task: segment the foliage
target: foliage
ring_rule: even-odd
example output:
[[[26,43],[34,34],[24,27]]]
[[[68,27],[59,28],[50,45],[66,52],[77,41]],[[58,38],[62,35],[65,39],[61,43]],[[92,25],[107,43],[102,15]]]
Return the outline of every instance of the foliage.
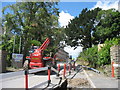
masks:
[[[16,37],[12,36],[11,39],[7,34],[3,34],[5,35],[2,35],[2,40],[3,38],[2,44],[1,42],[0,47],[2,50],[6,50],[8,54],[9,53],[12,53],[13,49],[13,47],[19,48],[18,47],[16,44],[14,47],[13,43],[14,45],[14,38]],[[18,52],[18,51],[17,50],[17,52]]]
[[[79,17],[76,17],[72,20],[71,21],[68,26],[67,25],[65,32],[66,30],[65,34],[66,32],[66,40],[65,40],[67,44],[71,46],[76,47],[80,45],[85,49],[91,47],[92,47],[94,37],[92,36],[94,35],[92,35],[95,30],[96,18],[96,17],[98,13],[101,9],[99,8],[97,8],[93,10],[89,10],[86,8],[84,9],[83,9],[81,13],[80,12]]]
[[[104,44],[106,45],[98,52],[98,61],[97,62],[98,66],[109,64],[111,63],[110,56],[110,47],[112,47],[114,45],[119,45],[120,39],[120,38],[112,38],[114,39],[110,40],[107,39]]]
[[[83,51],[83,52],[80,53],[79,58],[83,60],[88,61],[90,66],[93,67],[100,67],[102,65],[106,65],[111,63],[110,56],[110,47],[114,45],[120,45],[120,38],[114,38],[110,40],[107,39],[104,44],[104,45],[99,52],[97,46],[91,47],[93,48],[88,48],[88,49]]]
[[[69,24],[66,28],[66,38],[65,40],[68,45],[76,47],[81,45],[83,48],[83,52],[80,53],[79,59],[81,59],[89,62],[89,66],[90,65],[93,67],[98,67],[102,65],[110,64],[110,47],[114,45],[118,45],[120,42],[120,18],[120,13],[116,10],[112,9],[106,10],[102,10],[99,8],[95,8],[97,9],[91,10],[83,9],[81,13],[80,12],[79,17],[75,17]],[[98,50],[96,45],[101,43],[106,45],[98,52],[97,50]]]
[[[104,43],[104,42],[107,38],[110,39],[115,38],[113,37],[118,37],[120,33],[120,18],[119,20],[120,16],[120,13],[117,11],[113,9],[108,9],[110,10],[103,10],[99,12],[96,18],[97,18],[98,25],[96,27],[96,32],[95,30],[94,34],[96,38],[97,41],[98,39],[98,42],[103,43]]]
[[[41,44],[39,41],[35,40],[31,40],[30,43],[31,46],[33,44],[35,46],[40,46]]]
[[[7,52],[7,61],[6,61],[8,66],[10,66],[11,61],[9,60],[12,58],[12,54],[13,48],[14,37],[10,37],[12,38],[10,39],[7,34],[6,35],[2,35],[2,38],[4,41],[3,40],[1,45],[0,43],[0,47],[2,50],[6,50]],[[9,38],[9,42],[8,40]]]
[[[52,42],[50,45],[50,49],[46,49],[50,52],[51,51],[56,51],[53,49],[56,49],[58,47],[64,36],[63,33],[62,35],[64,29],[60,29],[58,26],[58,17],[59,11],[58,13],[58,8],[56,8],[57,2],[16,2],[15,4],[9,5],[3,8],[2,12],[3,16],[2,21],[2,26],[4,35],[2,37],[3,41],[2,45],[0,45],[2,48],[9,52],[9,54],[10,56],[12,52],[13,54],[13,46],[14,44],[15,53],[16,53],[20,52],[18,50],[20,42],[20,37],[21,39],[21,51],[20,53],[24,54],[24,59],[26,55],[31,45],[31,43],[34,43],[36,45],[40,45],[44,42],[46,38],[50,38],[51,42]],[[9,9],[11,11],[6,13],[7,10],[5,9]],[[14,43],[14,35],[15,37],[15,46]],[[63,34],[63,37],[60,36],[62,36]],[[10,61],[10,58],[9,59]]]
[[[65,31],[66,35],[66,40],[65,40],[67,44],[71,46],[76,47],[81,45],[84,48],[82,49],[86,49],[92,47],[92,45],[96,45],[100,43],[104,43],[107,38],[110,40],[111,39],[115,37],[118,37],[120,34],[120,13],[117,11],[113,9],[106,10],[102,10],[99,8],[95,8],[94,10],[90,10],[84,9],[82,11],[79,15],[79,17],[76,17],[72,20],[71,21],[68,26],[67,26]]]
[[[97,46],[93,46],[95,47],[89,48],[88,49],[83,51],[83,52],[80,53],[79,58],[88,62],[90,66],[95,67],[96,67],[97,63],[96,65],[97,59],[97,53],[98,49]]]
[[[46,49],[47,53],[52,52],[56,52],[58,48],[62,47],[63,48],[62,42],[60,41],[65,41],[67,45],[69,45],[73,47],[82,46],[84,50],[83,51],[80,55],[79,58],[81,58],[87,61],[94,67],[96,67],[96,65],[100,66],[101,65],[110,63],[110,61],[109,50],[112,45],[117,45],[119,41],[120,31],[120,14],[119,12],[114,10],[115,9],[105,10],[101,10],[100,8],[96,8],[93,10],[89,10],[86,8],[82,10],[82,11],[77,18],[76,16],[73,20],[72,19],[66,28],[59,28],[58,22],[58,18],[59,14],[58,8],[56,8],[57,3],[53,2],[17,2],[17,3],[4,7],[2,11],[3,15],[2,21],[3,35],[1,36],[3,41],[0,47],[1,48],[9,53],[8,60],[12,59],[11,58],[11,54],[13,53],[14,48],[14,52],[18,53],[19,51],[18,47],[19,49],[20,39],[21,41],[21,51],[20,53],[24,54],[24,58],[25,56],[28,51],[31,44],[40,45],[44,42],[47,37],[50,38],[51,44],[50,42],[49,48]],[[100,50],[102,51],[97,52],[97,46],[94,46],[98,44],[99,43],[105,43],[105,46]],[[6,13],[6,9],[10,9],[12,11]]]

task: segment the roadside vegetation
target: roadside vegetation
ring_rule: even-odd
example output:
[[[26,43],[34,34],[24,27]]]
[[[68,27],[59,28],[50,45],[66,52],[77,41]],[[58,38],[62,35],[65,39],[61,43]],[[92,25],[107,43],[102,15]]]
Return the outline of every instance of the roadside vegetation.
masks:
[[[10,66],[11,66],[12,57],[12,53],[16,53],[23,54],[24,56],[24,60],[32,44],[36,46],[40,46],[45,40],[46,38],[50,38],[50,44],[48,49],[47,47],[45,54],[50,54],[50,52],[51,52],[55,53],[59,47],[61,47],[60,41],[63,41],[64,36],[63,31],[64,33],[64,29],[61,28],[58,23],[59,9],[55,6],[57,6],[57,3],[51,2],[17,2],[13,4],[7,6],[2,9],[2,26],[3,34],[1,35],[2,39],[2,43],[0,46],[1,49],[7,51],[7,65]],[[10,10],[9,11],[9,12],[6,11]]]
[[[82,11],[79,15],[79,16],[72,20],[71,21],[67,27],[65,29],[67,38],[65,40],[68,45],[76,47],[78,46],[82,46],[83,47],[83,51],[79,54],[77,61],[77,63],[78,63],[89,66],[95,68],[100,68],[104,69],[105,64],[106,65],[110,65],[111,64],[110,55],[110,47],[114,45],[120,45],[120,12],[117,12],[119,11],[113,9],[105,10],[101,10],[100,8],[96,8],[93,10],[89,10],[86,8],[82,10]],[[98,50],[98,46],[99,44],[103,44],[103,45],[100,50]]]
[[[62,47],[63,48],[64,46],[62,42],[63,42],[64,40],[66,45],[70,45],[72,47],[82,46],[83,50],[80,54],[78,58],[78,61],[82,62],[82,61],[87,63],[85,64],[95,68],[96,68],[101,66],[110,64],[110,47],[114,45],[119,45],[120,43],[120,12],[114,9],[105,10],[99,9],[101,8],[96,8],[92,10],[88,10],[87,8],[83,9],[81,13],[72,20],[69,22],[68,26],[64,27],[64,28],[59,26],[58,22],[59,12],[59,8],[56,7],[58,3],[44,2],[17,2],[17,3],[10,5],[7,6],[3,8],[2,13],[3,17],[2,18],[2,24],[3,34],[1,35],[3,43],[0,46],[1,49],[7,51],[7,62],[8,66],[11,66],[12,53],[20,53],[24,55],[24,60],[27,53],[31,45],[32,44],[37,45],[41,45],[46,38],[49,37],[51,41],[49,48],[47,48],[46,53],[52,52],[54,53],[56,52],[58,48]],[[98,44],[104,44],[104,45],[99,52],[98,50]],[[7,8],[8,9],[12,11],[7,13],[6,12]]]
[[[103,67],[105,65],[111,64],[110,53],[110,47],[114,45],[118,45],[120,41],[120,38],[113,38],[112,40],[108,40],[108,39],[104,42],[104,46],[98,51],[98,46],[94,46],[85,50],[82,52],[80,54],[78,58],[78,62],[79,60],[82,61],[80,60],[87,62],[88,62],[88,66],[95,68]]]

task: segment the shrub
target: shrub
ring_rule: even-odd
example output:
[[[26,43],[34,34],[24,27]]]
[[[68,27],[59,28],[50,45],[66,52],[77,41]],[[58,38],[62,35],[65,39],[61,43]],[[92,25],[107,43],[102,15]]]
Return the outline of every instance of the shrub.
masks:
[[[83,51],[82,53],[81,51],[79,58],[81,58],[86,61],[88,61],[90,66],[92,67],[96,67],[96,63],[95,63],[97,60],[97,50],[98,50],[97,46],[93,46],[95,47],[89,48],[88,49]]]
[[[80,58],[81,59],[89,62],[89,66],[93,67],[97,68],[95,67],[100,67],[102,65],[106,65],[111,63],[110,56],[110,47],[114,45],[120,45],[120,38],[114,38],[110,40],[107,39],[104,44],[105,44],[105,46],[101,48],[101,49],[98,53],[98,47],[96,46],[91,47],[93,48],[88,48],[88,49],[81,52],[78,58]]]
[[[113,38],[112,40],[108,40],[108,38],[105,42],[105,46],[98,52],[98,61],[97,62],[98,66],[110,64],[111,63],[110,56],[110,47],[112,47],[114,45],[119,45],[120,39],[118,38]]]

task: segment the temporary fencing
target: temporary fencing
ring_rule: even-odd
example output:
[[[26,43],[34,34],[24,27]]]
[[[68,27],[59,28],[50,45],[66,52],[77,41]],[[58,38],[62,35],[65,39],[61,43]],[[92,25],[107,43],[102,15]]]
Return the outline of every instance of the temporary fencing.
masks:
[[[115,72],[116,68],[120,68],[120,64],[116,64],[113,60],[111,63],[111,70],[112,68],[111,72],[112,70],[111,75],[112,77],[116,77],[115,73],[116,74]],[[120,76],[120,71],[118,71],[117,75],[118,73],[117,78],[119,78],[120,77],[119,74]]]
[[[50,79],[50,69],[52,68],[48,67],[45,67],[41,68],[28,70],[23,71],[26,73],[24,73],[25,75],[25,89],[28,90],[29,86],[28,88],[29,84],[28,82],[29,78],[28,79],[29,75],[29,74],[36,73],[41,71],[45,71],[46,70],[47,71],[48,69],[48,84],[49,84],[51,80]]]
[[[51,70],[55,72],[56,72],[57,78],[58,76],[60,80],[58,84],[53,85],[53,87],[56,87],[58,85],[59,86],[60,85],[62,81],[62,76],[61,78],[59,74],[60,72],[60,64],[58,64],[57,70],[52,67],[44,67],[36,69],[25,70],[24,72],[26,73],[24,73],[25,77],[25,89],[28,90],[29,88],[29,82],[28,84],[29,78],[29,74],[37,73],[38,72],[43,71],[47,71],[48,73],[48,81],[47,82],[43,82],[38,85],[37,85],[31,88],[41,87],[39,86],[47,83],[48,83],[46,87],[45,88],[49,87],[49,86],[51,83],[51,76],[50,78],[51,74]],[[64,68],[63,73],[63,77],[65,80],[66,74],[67,69],[69,73],[69,76],[71,72],[71,68],[72,68],[70,64],[64,64],[64,66],[63,70]],[[75,69],[75,63],[73,68]],[[67,68],[68,66],[68,69]]]
[[[65,79],[66,69],[66,64],[64,64],[64,69],[63,76]]]

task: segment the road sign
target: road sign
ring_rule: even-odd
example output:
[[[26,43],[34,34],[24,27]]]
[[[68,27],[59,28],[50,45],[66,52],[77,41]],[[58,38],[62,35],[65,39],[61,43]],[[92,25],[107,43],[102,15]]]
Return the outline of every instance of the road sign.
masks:
[[[23,54],[17,54],[13,53],[12,55],[12,59],[16,62],[19,62],[23,60]]]

